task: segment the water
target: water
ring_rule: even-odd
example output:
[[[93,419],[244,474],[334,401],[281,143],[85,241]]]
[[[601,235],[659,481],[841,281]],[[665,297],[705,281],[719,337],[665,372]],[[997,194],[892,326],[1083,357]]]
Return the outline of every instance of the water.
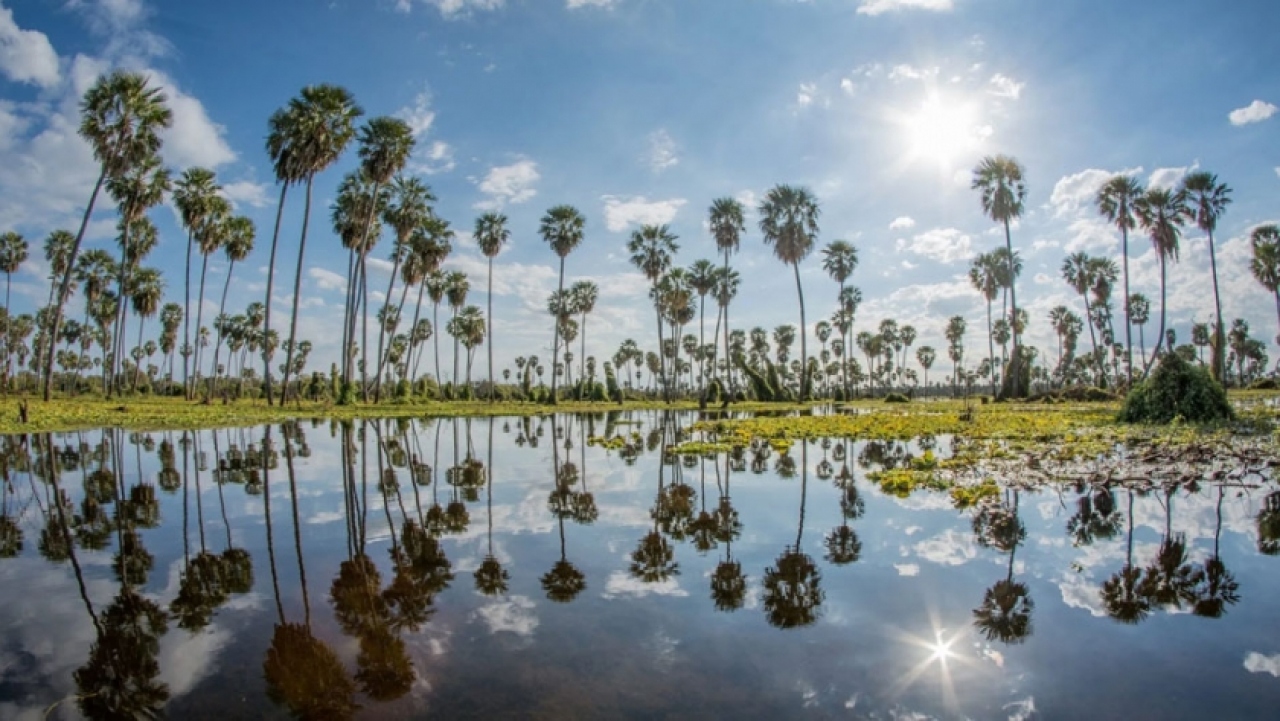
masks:
[[[4,439],[6,483],[0,541],[0,718],[97,718],[154,711],[176,718],[478,717],[1201,718],[1275,718],[1280,688],[1280,556],[1280,495],[1273,486],[1131,491],[1124,489],[1007,490],[977,509],[955,510],[947,493],[884,496],[863,475],[929,446],[946,455],[946,438],[908,444],[798,443],[787,456],[662,459],[662,449],[692,417],[675,417],[662,433],[659,414],[337,425],[324,422],[188,433],[100,431]],[[635,434],[623,450],[587,444],[587,437]]]

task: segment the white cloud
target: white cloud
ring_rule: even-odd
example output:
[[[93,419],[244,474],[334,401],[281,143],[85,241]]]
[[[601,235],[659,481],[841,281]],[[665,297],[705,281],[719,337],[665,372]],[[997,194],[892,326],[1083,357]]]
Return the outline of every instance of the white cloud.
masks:
[[[225,128],[211,120],[201,101],[185,93],[168,77],[154,70],[149,72],[153,82],[164,91],[173,116],[173,124],[161,134],[164,141],[162,153],[169,164],[179,171],[194,166],[201,166],[215,169],[235,160],[236,156],[225,139]]]
[[[670,223],[687,201],[681,198],[656,201],[648,201],[644,196],[624,197],[606,195],[601,198],[604,203],[604,215],[607,229],[612,232],[623,232],[631,225],[658,225]]]
[[[505,0],[416,0],[435,7],[445,19],[457,19],[468,16],[473,10],[490,11],[503,7]],[[396,10],[406,13],[410,11],[413,0],[396,0]]]
[[[450,172],[456,167],[456,163],[452,146],[445,142],[436,140],[422,148],[411,160],[409,165],[412,171],[430,175]]]
[[[937,77],[940,70],[938,66],[928,67],[918,67],[908,64],[900,64],[895,66],[889,71],[888,78],[890,81],[899,82],[906,80],[931,80]]]
[[[896,218],[890,223],[889,228],[891,230],[903,230],[912,228],[916,225],[916,221],[912,218],[908,216],[901,216]]]
[[[920,571],[920,568],[918,564],[893,564],[899,576],[911,577],[918,576]]]
[[[972,534],[960,532],[954,529],[948,529],[939,535],[917,543],[913,548],[917,556],[923,559],[939,565],[961,565],[977,558],[977,547],[973,540]]]
[[[324,290],[334,290],[332,291],[344,290],[346,286],[346,282],[344,277],[337,273],[323,268],[315,267],[310,267],[307,271],[307,275],[314,283],[315,287]]]
[[[816,83],[801,83],[797,91],[796,100],[797,109],[805,109],[813,105],[821,100]]]
[[[862,0],[857,10],[857,14],[864,14],[870,16],[875,16],[883,13],[909,9],[914,9],[936,11],[947,11],[953,9],[953,0]]]
[[[659,129],[650,134],[648,138],[649,148],[646,158],[646,162],[655,173],[659,173],[678,164],[679,160],[676,143],[665,129]]]
[[[272,202],[267,185],[248,181],[237,181],[223,184],[223,195],[234,204],[238,205],[242,204],[257,208],[268,207]]]
[[[972,240],[970,236],[957,229],[951,228],[941,228],[930,230],[915,236],[909,241],[905,239],[898,239],[896,246],[898,252],[907,251],[943,263],[951,263],[968,259],[973,257]]]
[[[640,598],[649,595],[654,595],[684,597],[689,595],[687,591],[681,589],[676,578],[669,578],[663,581],[654,583],[647,583],[621,571],[613,571],[606,583],[606,587],[602,597],[609,599],[625,596]]]
[[[988,92],[997,97],[1006,98],[1015,100],[1019,98],[1022,90],[1025,86],[1025,82],[1017,82],[1007,76],[997,73],[990,79]]]
[[[1082,251],[1089,252],[1107,251],[1118,245],[1120,239],[1111,225],[1099,217],[1081,217],[1071,222],[1068,227],[1069,239],[1063,246],[1064,252],[1068,254]],[[1129,247],[1134,248],[1134,242],[1141,239],[1131,234]]]
[[[567,9],[575,9],[585,7],[593,7],[610,8],[615,6],[619,0],[567,0],[566,5]]]
[[[1231,125],[1240,126],[1263,121],[1268,119],[1274,115],[1278,109],[1276,105],[1255,99],[1247,106],[1233,110],[1228,115]]]
[[[1087,169],[1077,173],[1060,178],[1055,184],[1050,197],[1050,203],[1054,210],[1055,217],[1061,217],[1093,203],[1098,191],[1114,174],[1110,171],[1099,169]]]
[[[428,132],[433,124],[435,117],[435,113],[431,108],[431,96],[429,92],[423,91],[416,96],[412,105],[401,108],[395,113],[396,117],[406,122],[415,138]]]
[[[533,634],[540,622],[534,613],[535,603],[526,596],[512,595],[509,600],[494,602],[477,609],[476,613],[485,623],[491,633],[508,632],[527,638]]]
[[[536,196],[536,190],[533,186],[541,177],[533,160],[523,159],[509,165],[492,167],[486,176],[478,185],[479,190],[490,197],[477,203],[472,207],[482,210],[497,210],[508,204],[518,204],[526,202]]]
[[[46,35],[38,31],[21,29],[16,24],[11,10],[0,5],[0,72],[15,82],[31,83],[48,88],[60,82],[59,59]]]
[[[841,90],[846,94],[851,96],[855,94],[856,86],[852,80],[848,78],[842,78],[840,84]]]
[[[1198,163],[1193,163],[1192,165],[1183,167],[1177,167],[1157,168],[1151,174],[1148,181],[1148,186],[1152,188],[1163,188],[1168,189],[1172,188],[1178,184],[1186,174],[1198,168]]]
[[[1249,652],[1245,658],[1243,664],[1245,669],[1252,673],[1266,673],[1276,677],[1280,678],[1280,654],[1267,656],[1257,652]]]

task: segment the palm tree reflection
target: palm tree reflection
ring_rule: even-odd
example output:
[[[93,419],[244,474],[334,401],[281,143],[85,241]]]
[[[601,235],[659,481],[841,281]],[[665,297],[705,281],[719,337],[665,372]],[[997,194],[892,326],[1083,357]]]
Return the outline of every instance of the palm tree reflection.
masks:
[[[718,611],[732,612],[742,607],[744,603],[747,589],[747,578],[742,570],[741,563],[732,558],[732,541],[740,537],[742,525],[730,498],[731,456],[726,454],[723,486],[714,516],[715,526],[715,539],[725,545],[725,556],[717,565],[711,576],[711,597]],[[716,461],[717,477],[717,485],[719,488],[719,461],[717,457]]]
[[[1031,618],[1034,607],[1034,602],[1025,583],[1014,580],[1015,557],[1017,548],[1026,538],[1027,532],[1018,515],[1020,491],[1012,489],[1012,505],[1008,501],[1009,490],[1005,490],[1006,498],[1004,502],[989,500],[978,505],[972,524],[977,541],[981,546],[993,548],[1009,554],[1007,575],[985,591],[980,607],[973,610],[974,624],[988,641],[999,641],[1006,644],[1019,644],[1032,634]]]
[[[808,465],[807,454],[808,442],[803,440],[799,442],[801,450],[801,500],[797,538],[794,546],[788,546],[776,560],[773,567],[766,568],[763,579],[763,594],[762,601],[767,621],[773,626],[784,629],[808,626],[817,621],[824,598],[824,593],[821,587],[821,573],[813,559],[802,551],[802,541],[807,490]]]

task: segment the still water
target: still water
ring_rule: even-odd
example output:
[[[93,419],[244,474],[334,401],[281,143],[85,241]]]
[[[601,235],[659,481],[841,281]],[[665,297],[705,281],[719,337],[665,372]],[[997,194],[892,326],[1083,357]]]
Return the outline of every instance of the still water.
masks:
[[[765,718],[1276,718],[1280,691],[1280,495],[1270,482],[1226,487],[1008,489],[976,507],[956,510],[948,493],[885,496],[864,475],[930,449],[945,457],[948,439],[921,439],[909,444],[830,441],[708,457],[667,455],[693,415],[629,414],[400,422],[312,422],[214,431],[135,433],[107,430],[2,439],[5,489],[0,527],[0,718],[243,718],[574,717]],[[620,438],[609,448],[590,438]]]

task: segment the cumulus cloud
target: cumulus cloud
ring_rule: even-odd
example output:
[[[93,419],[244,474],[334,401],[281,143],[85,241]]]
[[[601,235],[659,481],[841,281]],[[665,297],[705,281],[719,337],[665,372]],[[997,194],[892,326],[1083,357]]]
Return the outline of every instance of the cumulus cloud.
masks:
[[[910,239],[898,239],[896,246],[898,252],[906,251],[946,264],[973,258],[972,240],[970,236],[955,228],[937,228],[917,235]]]
[[[890,223],[889,228],[891,230],[904,230],[912,228],[916,225],[916,221],[912,218],[908,216],[901,216],[896,218]]]
[[[1276,654],[1268,656],[1257,652],[1249,652],[1245,658],[1243,664],[1245,669],[1252,673],[1265,673],[1280,678],[1280,654]]]
[[[604,214],[607,229],[612,232],[622,232],[634,225],[658,225],[670,223],[687,201],[683,198],[649,201],[644,196],[625,197],[606,195],[601,198],[604,204]]]
[[[894,566],[900,576],[909,577],[919,576],[920,568],[918,564],[909,563],[907,564],[894,564]]]
[[[198,166],[216,169],[235,160],[236,156],[225,139],[225,127],[213,121],[199,100],[183,92],[172,79],[157,71],[149,71],[152,81],[163,90],[173,115],[172,125],[161,134],[164,141],[162,154],[167,162],[177,170]]]
[[[961,565],[977,558],[977,547],[972,538],[972,534],[960,532],[954,529],[948,529],[939,535],[918,543],[912,548],[919,558],[941,565]]]
[[[435,113],[431,107],[431,96],[429,92],[423,91],[416,96],[413,103],[400,109],[395,113],[396,117],[406,122],[415,138],[427,133],[430,129],[435,119]]]
[[[1015,100],[1019,98],[1022,90],[1025,86],[1025,82],[1017,82],[1007,76],[997,73],[990,79],[989,84],[988,92],[997,97]]]
[[[937,77],[941,69],[937,66],[927,67],[918,67],[908,64],[900,64],[895,66],[889,71],[888,78],[890,81],[899,82],[905,80],[931,80]]]
[[[659,173],[678,164],[679,160],[676,143],[665,129],[659,129],[650,134],[648,138],[649,147],[646,156],[646,162],[655,173]]]
[[[946,11],[953,9],[953,0],[862,0],[857,10],[858,14],[874,16],[889,12],[913,9],[917,10]]]
[[[60,80],[58,56],[46,35],[38,31],[20,29],[14,20],[12,11],[0,5],[0,72],[13,81],[38,85],[45,88],[55,86]]]
[[[1055,184],[1050,197],[1050,204],[1054,211],[1055,217],[1062,217],[1072,212],[1077,211],[1093,203],[1098,191],[1114,174],[1110,171],[1099,169],[1087,169],[1077,173],[1060,178]],[[1123,171],[1127,172],[1141,172],[1140,168],[1136,171]]]
[[[816,104],[821,104],[825,105],[826,101],[820,92],[816,83],[810,82],[805,83],[801,83],[797,91],[796,98],[796,103],[797,109],[801,110],[806,109]]]
[[[477,609],[476,614],[487,626],[491,634],[507,632],[526,638],[530,637],[539,625],[539,620],[533,612],[536,606],[532,600],[522,595],[513,595],[507,600],[494,602]]]
[[[619,0],[566,0],[566,7],[569,9],[576,9],[586,7],[591,7],[610,8],[616,5]]]
[[[1193,163],[1191,166],[1158,168],[1153,171],[1148,180],[1148,186],[1152,188],[1172,188],[1178,184],[1188,173],[1198,168],[1198,163]]]
[[[420,148],[411,159],[409,165],[411,170],[425,174],[432,175],[450,172],[456,167],[456,163],[452,146],[446,142],[437,140]]]
[[[1232,125],[1238,126],[1265,121],[1274,115],[1278,109],[1276,105],[1260,100],[1255,99],[1247,106],[1235,109],[1229,113],[1228,118]]]
[[[458,19],[470,15],[472,11],[491,11],[503,7],[505,0],[397,0],[395,6],[398,11],[406,13],[410,12],[415,1],[435,7],[445,19]]]
[[[272,201],[266,185],[249,181],[236,181],[223,184],[223,195],[235,205],[246,205],[257,208],[268,207]]]
[[[334,290],[332,291],[344,290],[346,286],[345,278],[341,275],[327,269],[316,267],[310,267],[307,271],[307,275],[317,288],[324,290]]]
[[[508,204],[518,204],[526,202],[536,196],[536,190],[533,186],[541,177],[533,160],[522,159],[509,165],[492,167],[484,179],[479,182],[478,189],[489,197],[476,203],[473,207],[480,210],[497,210]]]
[[[647,583],[621,571],[614,571],[607,580],[605,590],[602,594],[602,598],[611,599],[622,597],[640,598],[651,595],[684,597],[689,595],[687,591],[680,587],[677,578],[669,578],[663,581],[655,583]]]

